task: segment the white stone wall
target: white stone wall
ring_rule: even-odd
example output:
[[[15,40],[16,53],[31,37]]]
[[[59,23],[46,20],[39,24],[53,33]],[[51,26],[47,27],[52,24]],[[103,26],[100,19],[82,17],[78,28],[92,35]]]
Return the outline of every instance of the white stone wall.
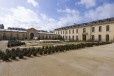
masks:
[[[86,35],[86,41],[89,40],[91,40],[91,35],[94,35],[95,39],[94,41],[98,41],[99,40],[98,35],[101,35],[102,38],[101,41],[106,41],[106,36],[108,33],[109,37],[109,41],[114,41],[114,22],[112,23],[107,23],[109,24],[105,23],[107,24],[96,25],[98,24],[94,25],[87,26],[83,27],[85,26],[74,28],[68,28],[70,29],[66,28],[68,29],[56,30],[54,32],[55,34],[59,34],[60,35],[66,40],[73,40],[73,36],[74,36],[74,40],[76,40],[76,36],[78,36],[80,42],[81,41],[83,40],[82,35],[86,34],[84,35]],[[106,26],[109,25],[109,31],[106,31]],[[101,26],[102,30],[103,31],[99,32],[99,26]],[[92,32],[92,27],[95,27],[95,32]],[[86,32],[87,33],[83,33],[83,28],[87,29],[86,30]],[[78,29],[78,34],[76,30]],[[74,33],[73,31],[74,29]],[[63,32],[64,30],[64,34]],[[67,30],[67,34],[66,32]],[[69,38],[70,36],[70,39]]]

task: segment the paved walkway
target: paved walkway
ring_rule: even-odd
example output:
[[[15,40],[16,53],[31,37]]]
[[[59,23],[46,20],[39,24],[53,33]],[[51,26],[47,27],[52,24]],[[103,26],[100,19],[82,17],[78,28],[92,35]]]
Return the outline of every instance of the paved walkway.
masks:
[[[107,45],[94,47],[78,50],[71,51],[63,53],[62,53],[51,55],[40,57],[28,58],[30,59],[25,60],[15,61],[8,63],[4,62],[0,62],[0,76],[114,76],[114,44],[111,44]]]

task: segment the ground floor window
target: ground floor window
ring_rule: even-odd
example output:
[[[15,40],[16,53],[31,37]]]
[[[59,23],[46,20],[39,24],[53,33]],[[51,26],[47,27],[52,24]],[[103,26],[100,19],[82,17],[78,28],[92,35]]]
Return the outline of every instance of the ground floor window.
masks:
[[[3,33],[3,40],[6,40],[7,38],[5,33]]]
[[[72,36],[72,40],[74,40],[74,36]]]
[[[71,39],[70,35],[69,37],[69,41]]]
[[[101,41],[102,40],[102,36],[100,35],[98,35],[98,40]]]
[[[67,41],[67,37],[66,35],[66,39]]]
[[[82,35],[83,42],[84,41],[86,41],[86,35]]]
[[[106,37],[106,42],[109,42],[109,34],[107,34]]]
[[[79,40],[77,35],[76,37],[76,41],[78,41]]]
[[[93,41],[95,40],[95,36],[93,34],[91,37],[92,42]]]

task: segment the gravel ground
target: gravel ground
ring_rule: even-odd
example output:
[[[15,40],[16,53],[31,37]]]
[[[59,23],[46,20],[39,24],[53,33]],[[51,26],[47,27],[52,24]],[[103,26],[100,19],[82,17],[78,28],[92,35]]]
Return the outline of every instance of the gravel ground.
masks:
[[[64,53],[59,53],[51,55],[39,57],[29,58],[25,60],[22,60],[10,62],[0,62],[0,76],[114,76],[114,44],[110,44],[108,45],[98,46],[84,49],[76,50],[69,51]]]

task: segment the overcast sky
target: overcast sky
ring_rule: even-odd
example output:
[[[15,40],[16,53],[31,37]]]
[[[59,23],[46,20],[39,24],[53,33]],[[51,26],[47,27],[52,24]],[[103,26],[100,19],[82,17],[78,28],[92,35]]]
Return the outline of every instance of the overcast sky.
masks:
[[[114,17],[114,0],[0,0],[0,24],[4,24],[5,28],[10,27],[16,27],[31,28],[31,27],[42,30],[52,30],[59,27],[64,26],[73,25],[71,24],[77,23],[81,23],[95,20],[107,18]]]

